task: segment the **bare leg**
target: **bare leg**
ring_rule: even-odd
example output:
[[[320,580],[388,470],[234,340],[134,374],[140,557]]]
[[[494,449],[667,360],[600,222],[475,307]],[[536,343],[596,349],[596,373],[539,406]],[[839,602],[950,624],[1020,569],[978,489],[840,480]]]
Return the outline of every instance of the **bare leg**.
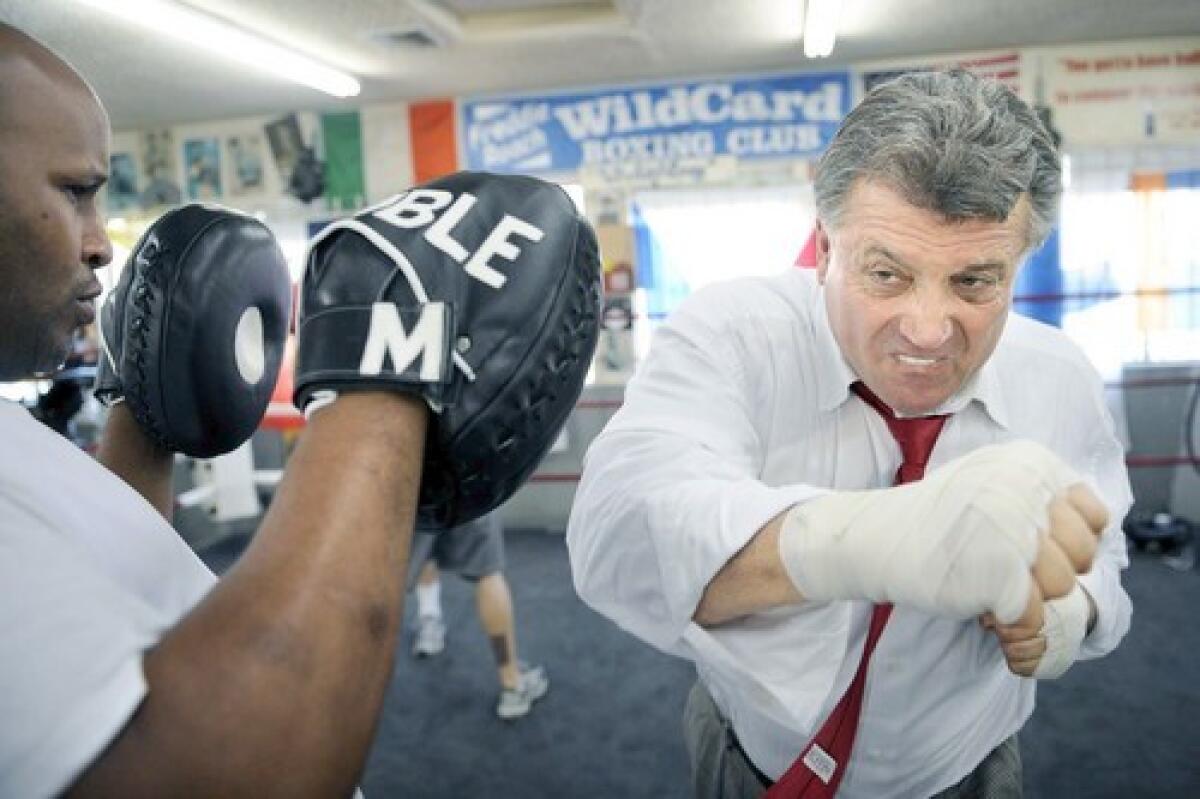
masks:
[[[481,625],[491,644],[497,665],[499,680],[503,688],[516,689],[519,684],[519,674],[512,599],[508,584],[502,573],[498,572],[478,580],[476,588],[477,611]]]
[[[437,568],[433,560],[428,560],[422,567],[418,576],[418,583],[425,585],[432,584],[438,580],[438,573]]]

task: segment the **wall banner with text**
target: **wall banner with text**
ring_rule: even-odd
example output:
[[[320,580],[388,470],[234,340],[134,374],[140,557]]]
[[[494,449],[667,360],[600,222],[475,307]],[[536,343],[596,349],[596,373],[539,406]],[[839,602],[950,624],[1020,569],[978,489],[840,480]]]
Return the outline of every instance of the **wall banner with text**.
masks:
[[[850,106],[851,83],[848,72],[718,79],[596,90],[582,93],[475,99],[460,103],[465,162],[469,169],[504,172],[549,173],[591,170],[616,176],[647,169],[669,171],[676,166],[702,164],[721,156],[750,159],[811,157],[823,151]]]
[[[1067,146],[1130,145],[1152,142],[1187,145],[1200,141],[1200,38],[1071,46],[1052,49],[1042,55],[1046,94]]]
[[[1004,84],[1021,97],[1022,91],[1021,55],[1016,51],[991,51],[953,56],[941,56],[935,59],[892,61],[868,66],[863,69],[864,92],[869,91],[878,84],[907,73],[931,70],[942,70],[957,67],[981,77],[992,79]]]

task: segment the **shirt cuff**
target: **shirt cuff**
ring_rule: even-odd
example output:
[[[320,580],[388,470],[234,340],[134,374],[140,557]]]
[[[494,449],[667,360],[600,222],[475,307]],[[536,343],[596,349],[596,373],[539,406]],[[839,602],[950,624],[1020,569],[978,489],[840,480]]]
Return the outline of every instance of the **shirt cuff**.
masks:
[[[1131,604],[1128,596],[1120,585],[1116,575],[1107,573],[1108,570],[1095,570],[1077,578],[1095,603],[1097,616],[1094,627],[1084,638],[1080,648],[1079,659],[1083,660],[1101,657],[1115,649],[1129,629],[1131,617]]]

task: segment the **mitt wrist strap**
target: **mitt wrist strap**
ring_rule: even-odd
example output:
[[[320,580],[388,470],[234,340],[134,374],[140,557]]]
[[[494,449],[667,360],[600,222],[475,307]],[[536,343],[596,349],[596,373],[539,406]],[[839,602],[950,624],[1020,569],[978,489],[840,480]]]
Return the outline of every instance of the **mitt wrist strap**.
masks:
[[[452,363],[454,320],[454,306],[439,301],[403,307],[388,302],[377,302],[371,305],[337,307],[311,314],[304,319],[298,337],[296,376],[297,404],[303,406],[316,390],[369,386],[421,393],[433,401],[445,402],[453,379]]]

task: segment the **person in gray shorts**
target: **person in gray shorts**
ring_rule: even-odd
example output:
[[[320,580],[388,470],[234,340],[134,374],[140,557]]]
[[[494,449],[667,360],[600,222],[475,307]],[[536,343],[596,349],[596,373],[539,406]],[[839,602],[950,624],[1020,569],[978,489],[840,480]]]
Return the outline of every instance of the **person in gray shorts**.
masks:
[[[518,659],[513,606],[510,589],[503,572],[505,563],[502,525],[497,511],[476,520],[440,533],[418,531],[414,536],[410,561],[409,585],[415,585],[418,610],[413,652],[417,657],[432,657],[444,650],[446,629],[441,609],[439,570],[451,572],[475,584],[476,607],[481,627],[489,639],[496,661],[500,692],[496,712],[501,719],[510,720],[526,715],[534,702],[546,694],[549,684],[544,668],[525,664]]]

